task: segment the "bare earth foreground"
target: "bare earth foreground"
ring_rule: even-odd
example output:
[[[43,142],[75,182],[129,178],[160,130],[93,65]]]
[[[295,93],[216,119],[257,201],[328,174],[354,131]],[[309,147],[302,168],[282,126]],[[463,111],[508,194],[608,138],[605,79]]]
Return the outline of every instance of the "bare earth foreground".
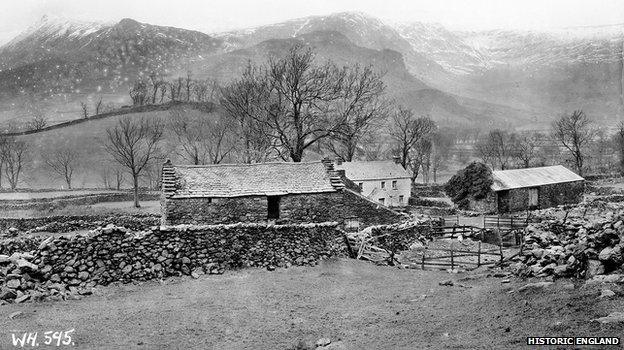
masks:
[[[0,349],[13,349],[11,333],[54,331],[74,329],[73,338],[76,349],[294,349],[299,342],[313,344],[318,338],[329,338],[333,342],[326,349],[526,349],[526,336],[623,336],[623,324],[600,324],[591,320],[624,309],[621,286],[608,286],[617,294],[613,299],[599,298],[601,286],[589,287],[578,281],[572,290],[569,279],[540,289],[517,291],[528,282],[513,279],[505,284],[502,278],[486,277],[488,270],[456,275],[438,271],[403,270],[350,260],[332,260],[313,267],[297,267],[272,271],[249,269],[193,279],[184,277],[133,285],[120,285],[100,288],[96,294],[80,300],[57,302],[14,304],[0,307]],[[438,283],[452,279],[454,286],[443,286]],[[8,316],[17,311],[24,312],[12,320]]]

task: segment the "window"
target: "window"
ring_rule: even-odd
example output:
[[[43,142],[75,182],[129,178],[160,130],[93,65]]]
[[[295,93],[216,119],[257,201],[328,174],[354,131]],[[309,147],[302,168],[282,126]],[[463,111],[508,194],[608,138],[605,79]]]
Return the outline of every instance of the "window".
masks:
[[[395,189],[397,188],[397,182],[398,181],[394,180],[392,182],[392,188]]]
[[[270,219],[279,219],[280,205],[280,197],[278,196],[267,196],[268,214],[267,218]]]
[[[385,199],[384,198],[380,198],[378,199],[379,203],[383,205],[385,201]]]
[[[404,201],[404,196],[402,195],[400,195],[398,201],[400,202],[398,203],[403,203]]]
[[[363,182],[359,182],[358,185],[361,190],[363,187]]]
[[[382,181],[381,184],[381,189],[385,189],[385,181]]]

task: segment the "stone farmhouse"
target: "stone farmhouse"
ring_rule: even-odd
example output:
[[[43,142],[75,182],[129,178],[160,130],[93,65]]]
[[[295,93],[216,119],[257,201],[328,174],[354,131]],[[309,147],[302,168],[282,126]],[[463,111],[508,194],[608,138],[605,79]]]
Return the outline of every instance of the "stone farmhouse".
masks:
[[[489,212],[497,212],[501,213],[546,208],[564,204],[572,204],[579,203],[583,198],[585,179],[561,165],[552,166],[520,169],[492,171],[493,179],[492,191],[485,199],[478,201],[471,200],[469,207],[474,210]]]
[[[361,194],[372,200],[384,205],[391,207],[404,206],[408,205],[409,198],[411,194],[411,178],[409,172],[404,169],[401,164],[396,161],[362,161],[346,162],[336,161],[335,168],[340,171],[344,171],[345,177],[360,187]]]
[[[334,170],[332,162],[233,164],[196,166],[188,165],[174,165],[168,160],[162,167],[161,221],[163,225],[192,224],[214,224],[273,221],[283,223],[320,222],[334,221],[347,225],[394,223],[402,220],[403,216],[345,186],[338,171]]]

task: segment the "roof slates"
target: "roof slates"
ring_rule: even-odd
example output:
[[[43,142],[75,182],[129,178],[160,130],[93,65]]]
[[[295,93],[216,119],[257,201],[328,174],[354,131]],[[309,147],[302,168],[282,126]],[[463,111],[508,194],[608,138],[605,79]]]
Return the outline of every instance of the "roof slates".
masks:
[[[579,181],[583,181],[583,178],[565,167],[561,165],[523,169],[503,170],[493,171],[494,182],[491,189],[498,191],[518,188],[531,187],[560,183]]]
[[[235,197],[261,195],[280,195],[302,193],[336,192],[324,165],[320,162],[311,162],[309,163],[267,163],[195,166],[174,166],[176,176],[178,180],[174,197]]]

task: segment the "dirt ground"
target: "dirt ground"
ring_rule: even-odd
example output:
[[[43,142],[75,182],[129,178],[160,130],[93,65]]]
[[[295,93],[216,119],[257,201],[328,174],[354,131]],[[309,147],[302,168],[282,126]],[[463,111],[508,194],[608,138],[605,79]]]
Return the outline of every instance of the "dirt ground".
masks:
[[[560,281],[541,290],[531,291],[516,291],[527,282],[513,279],[508,283],[502,278],[486,277],[487,270],[465,274],[451,274],[441,271],[404,270],[377,266],[364,262],[343,259],[324,262],[315,267],[298,267],[273,271],[249,269],[193,279],[186,277],[129,285],[108,286],[98,289],[96,294],[79,300],[56,302],[16,304],[0,307],[0,349],[12,349],[11,333],[56,331],[74,329],[73,340],[77,349],[294,349],[297,344],[313,344],[318,338],[327,337],[333,342],[329,348],[339,349],[526,349],[526,336],[622,336],[624,325],[601,325],[590,320],[623,309],[622,291],[611,287],[619,297],[610,300],[597,298],[601,288],[570,287],[569,281]],[[440,286],[440,281],[454,280],[454,286]],[[24,312],[12,320],[8,316],[17,311]]]

